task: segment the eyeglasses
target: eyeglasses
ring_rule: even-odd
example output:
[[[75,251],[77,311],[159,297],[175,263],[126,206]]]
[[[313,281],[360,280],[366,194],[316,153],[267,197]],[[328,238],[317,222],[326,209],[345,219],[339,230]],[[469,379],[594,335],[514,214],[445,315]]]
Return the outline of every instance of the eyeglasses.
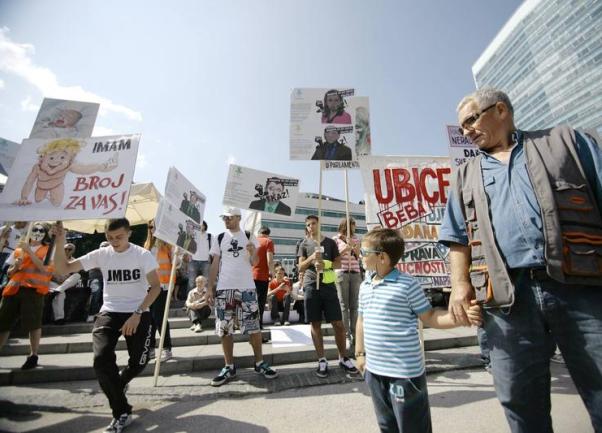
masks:
[[[461,127],[458,128],[458,132],[462,135],[464,135],[466,130],[470,127],[472,127],[486,111],[496,106],[497,102],[476,113],[473,114],[467,118],[462,122]]]
[[[364,248],[360,248],[360,255],[362,256],[366,256],[373,253],[375,254],[379,254],[383,252],[384,251],[371,249]]]
[[[47,231],[43,228],[35,228],[35,226],[32,230],[32,234],[33,232],[40,233],[44,233]]]

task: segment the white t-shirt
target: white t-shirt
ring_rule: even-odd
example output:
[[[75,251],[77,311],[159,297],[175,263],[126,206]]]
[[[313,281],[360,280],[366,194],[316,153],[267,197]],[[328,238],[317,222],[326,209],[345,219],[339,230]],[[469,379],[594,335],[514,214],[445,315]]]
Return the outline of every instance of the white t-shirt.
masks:
[[[100,311],[132,313],[137,309],[145,298],[149,286],[146,275],[150,272],[158,268],[157,262],[150,251],[131,243],[125,252],[116,252],[112,246],[95,250],[79,258],[82,267],[87,271],[94,268],[100,268],[103,275],[104,284],[103,305]]]
[[[210,246],[209,248],[208,232],[200,233],[200,238],[197,244],[197,250],[191,258],[195,261],[209,261],[209,252]],[[212,244],[216,240],[212,235]]]
[[[232,289],[254,289],[255,285],[252,274],[252,269],[249,255],[245,247],[249,243],[245,231],[241,230],[237,232],[233,232],[226,230],[220,246],[217,235],[212,240],[212,245],[210,254],[218,259],[221,255],[220,271],[218,277],[217,290]],[[257,249],[259,242],[252,236],[251,240]]]

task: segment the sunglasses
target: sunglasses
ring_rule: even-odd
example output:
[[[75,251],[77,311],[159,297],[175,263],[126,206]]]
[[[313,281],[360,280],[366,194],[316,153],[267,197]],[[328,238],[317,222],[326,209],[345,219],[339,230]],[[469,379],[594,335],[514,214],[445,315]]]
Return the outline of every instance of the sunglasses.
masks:
[[[32,233],[46,233],[46,230],[43,228],[35,228],[35,226],[32,230]]]
[[[458,132],[462,135],[464,135],[468,128],[473,126],[486,111],[496,106],[496,102],[477,113],[475,113],[467,118],[463,121],[461,127],[459,127]]]
[[[365,248],[360,248],[360,255],[362,256],[366,256],[373,253],[375,254],[379,254],[383,252],[384,251],[371,249]]]
[[[225,215],[221,217],[223,221],[227,221],[236,217],[238,215],[229,216],[225,216]]]

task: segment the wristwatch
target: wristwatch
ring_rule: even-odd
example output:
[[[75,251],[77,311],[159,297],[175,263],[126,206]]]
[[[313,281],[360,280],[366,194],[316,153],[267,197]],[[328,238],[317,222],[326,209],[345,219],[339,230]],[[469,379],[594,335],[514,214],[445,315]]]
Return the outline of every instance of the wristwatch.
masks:
[[[144,311],[142,308],[138,307],[134,312],[134,314],[141,315],[145,312]]]
[[[366,355],[366,353],[364,352],[356,352],[355,355],[356,359],[358,357],[365,357]]]

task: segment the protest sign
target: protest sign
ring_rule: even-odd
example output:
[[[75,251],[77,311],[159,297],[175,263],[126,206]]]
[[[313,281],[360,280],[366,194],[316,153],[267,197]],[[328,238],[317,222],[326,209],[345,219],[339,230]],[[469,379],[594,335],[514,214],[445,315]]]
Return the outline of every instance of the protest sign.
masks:
[[[65,137],[86,138],[91,136],[99,109],[99,104],[86,102],[45,98],[41,106],[29,137],[31,139],[37,138],[44,139]]]
[[[0,138],[0,174],[7,176],[9,171],[13,164],[17,153],[18,152],[19,144],[2,138]]]
[[[165,199],[170,203],[179,205],[179,210],[198,224],[202,223],[206,199],[205,195],[202,193],[173,166],[169,170],[165,190]]]
[[[448,157],[367,156],[360,158],[360,166],[365,190],[366,204],[366,220],[369,227],[379,226],[400,230],[405,242],[405,252],[398,266],[400,270],[416,277],[424,288],[450,287],[447,259],[448,249],[438,244],[439,228],[442,222],[447,198],[447,192],[451,179],[451,170]]]
[[[224,196],[223,203],[227,205],[252,210],[277,214],[287,216],[293,215],[295,211],[299,188],[299,180],[285,176],[253,169],[236,165],[230,165]]]
[[[79,139],[72,138],[50,139],[25,139],[20,147],[12,167],[3,193],[0,197],[0,219],[32,221],[106,218],[117,218],[125,215],[129,192],[136,161],[140,135],[118,135],[114,136]]]
[[[354,89],[314,89],[304,89],[298,88],[291,92],[290,143],[290,158],[294,160],[335,160],[350,161],[355,159],[353,154],[355,146],[354,126],[352,116],[349,112],[348,100],[354,93]]]
[[[469,159],[473,158],[479,154],[479,150],[477,146],[473,144],[469,138],[462,135],[459,130],[459,126],[453,125],[447,125],[446,128],[449,141],[449,153],[452,167],[456,168],[461,165]]]
[[[197,223],[187,215],[180,211],[179,207],[169,202],[164,198],[160,200],[155,220],[155,229],[154,236],[169,244],[178,246],[187,252],[193,255],[196,253],[198,245],[197,242],[200,238],[201,224]]]

